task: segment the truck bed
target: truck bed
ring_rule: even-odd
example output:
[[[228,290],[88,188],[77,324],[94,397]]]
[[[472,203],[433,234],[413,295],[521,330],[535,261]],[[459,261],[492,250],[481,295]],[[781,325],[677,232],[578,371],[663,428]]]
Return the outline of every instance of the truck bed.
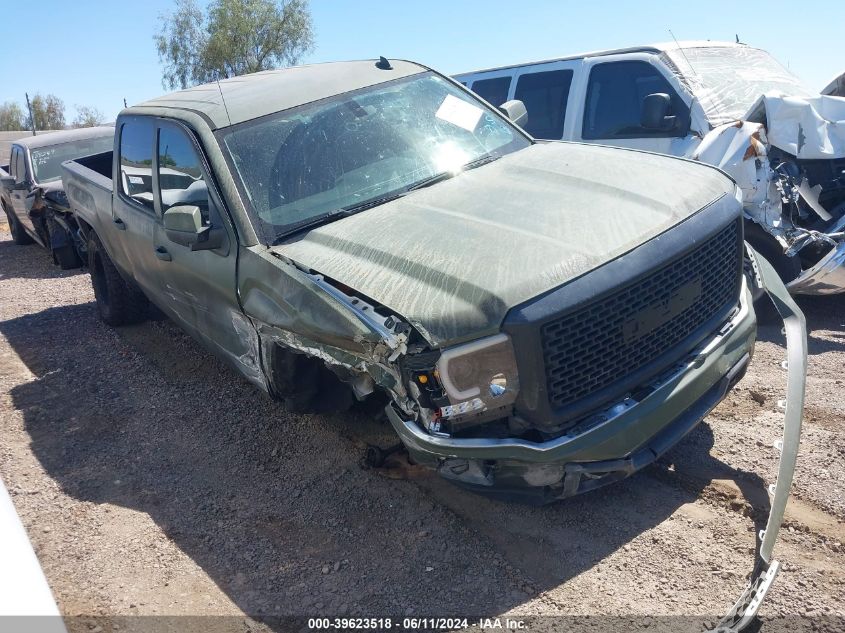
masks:
[[[62,180],[71,208],[77,217],[96,229],[111,218],[112,212],[111,208],[113,184],[111,176],[113,151],[101,153],[62,163]]]

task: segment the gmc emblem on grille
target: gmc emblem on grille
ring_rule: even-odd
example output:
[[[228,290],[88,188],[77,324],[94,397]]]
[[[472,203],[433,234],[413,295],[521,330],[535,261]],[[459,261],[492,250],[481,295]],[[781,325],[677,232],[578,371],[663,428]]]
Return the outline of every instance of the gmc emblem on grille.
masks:
[[[631,319],[623,323],[622,330],[625,343],[630,343],[652,332],[673,319],[687,309],[695,304],[701,294],[701,278],[697,277],[679,288],[671,294],[667,294],[638,313]]]

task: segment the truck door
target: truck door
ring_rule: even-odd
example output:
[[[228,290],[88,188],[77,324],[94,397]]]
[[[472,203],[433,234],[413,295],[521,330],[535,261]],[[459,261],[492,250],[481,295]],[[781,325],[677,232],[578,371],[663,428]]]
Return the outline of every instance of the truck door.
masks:
[[[581,93],[581,115],[575,138],[588,142],[627,147],[679,156],[689,156],[698,143],[700,138],[691,132],[690,97],[663,66],[655,63],[655,56],[647,54],[604,56],[585,60],[586,84]]]
[[[154,253],[157,304],[184,328],[215,351],[247,373],[257,370],[254,347],[255,331],[241,311],[237,296],[236,272],[237,246],[236,236],[199,144],[191,131],[180,123],[161,119],[158,123],[156,164],[156,197],[162,215],[174,206],[198,206],[205,223],[224,231],[222,246],[211,250],[194,250],[170,240],[161,221],[155,223],[153,243],[147,247]]]
[[[35,228],[31,218],[26,207],[26,199],[30,189],[29,184],[31,181],[28,171],[25,150],[20,146],[15,145],[12,149],[10,169],[10,175],[14,177],[16,185],[28,185],[22,188],[16,188],[10,192],[10,195],[13,211],[28,233],[35,234]]]
[[[154,228],[158,221],[154,197],[154,159],[156,132],[156,119],[144,116],[134,116],[122,119],[119,132],[118,154],[116,158],[113,179],[114,195],[112,209],[113,230],[105,231],[103,237],[107,251],[115,265],[134,280],[149,298],[158,304],[156,297],[159,287],[155,277],[157,260],[153,250]]]

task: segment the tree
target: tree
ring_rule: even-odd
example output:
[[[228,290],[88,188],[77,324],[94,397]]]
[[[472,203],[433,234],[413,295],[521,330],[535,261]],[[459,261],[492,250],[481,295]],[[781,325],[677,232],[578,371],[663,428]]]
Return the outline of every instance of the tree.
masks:
[[[21,107],[16,102],[5,102],[0,107],[0,130],[9,131],[20,131],[25,129],[26,118]]]
[[[163,67],[163,84],[166,89],[183,88],[211,81],[298,63],[303,55],[313,50],[313,27],[308,0],[212,0],[204,15],[194,0],[177,0],[175,13],[160,16],[161,32],[154,37],[160,61]]]
[[[74,128],[94,127],[99,125],[103,122],[105,118],[101,111],[94,107],[77,105],[75,107],[77,114],[72,124]]]
[[[50,94],[44,96],[37,94],[31,98],[32,115],[34,120],[36,130],[59,130],[65,128],[64,102],[54,95]]]

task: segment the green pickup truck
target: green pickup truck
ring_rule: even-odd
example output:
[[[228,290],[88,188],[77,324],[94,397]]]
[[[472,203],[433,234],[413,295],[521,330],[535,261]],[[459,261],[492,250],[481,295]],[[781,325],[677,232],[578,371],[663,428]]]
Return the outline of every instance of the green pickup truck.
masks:
[[[753,352],[756,330],[751,288],[768,288],[788,322],[791,341],[790,390],[792,434],[799,432],[805,356],[800,313],[766,262],[744,248],[740,195],[733,181],[714,167],[640,151],[558,142],[536,142],[514,125],[526,111],[518,101],[494,110],[456,82],[417,63],[383,59],[267,71],[184,90],[126,109],[117,118],[114,151],[62,164],[65,189],[87,243],[88,264],[101,317],[113,326],[143,318],[148,300],[256,384],[295,411],[339,411],[376,394],[387,395],[387,416],[412,459],[471,489],[543,503],[618,481],[654,461],[699,423],[743,375]],[[791,483],[792,442],[787,443],[776,508]]]

